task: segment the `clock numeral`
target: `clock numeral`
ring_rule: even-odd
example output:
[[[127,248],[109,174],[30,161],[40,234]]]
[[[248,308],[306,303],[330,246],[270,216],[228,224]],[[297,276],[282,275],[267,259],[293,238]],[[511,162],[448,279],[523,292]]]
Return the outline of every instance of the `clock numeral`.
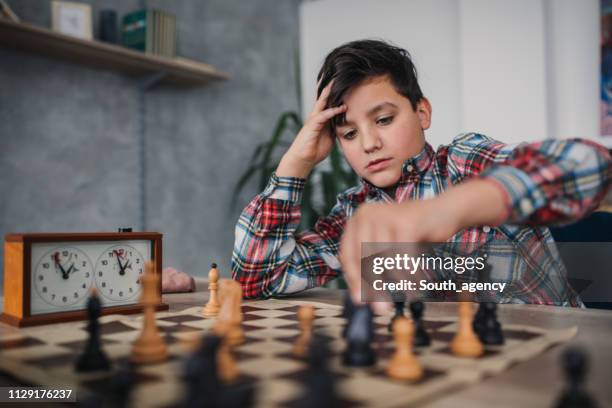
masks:
[[[131,286],[129,289],[130,294],[131,293],[133,293],[133,290]]]
[[[140,258],[137,258],[136,261],[137,264],[141,263],[140,262]]]
[[[54,300],[56,296],[57,295],[53,294],[51,296],[51,300]]]
[[[102,277],[103,276],[103,272],[101,271],[99,271],[98,274],[99,277]]]
[[[43,268],[48,269],[49,269],[50,265],[49,263],[44,263],[42,264]]]
[[[70,253],[66,250],[64,250],[63,252],[62,250],[62,255],[63,257],[67,257],[69,254]]]
[[[102,260],[102,265],[106,266],[107,264],[108,266],[108,261],[106,260]]]
[[[85,277],[88,278],[90,277],[90,273],[88,272],[86,272]]]
[[[65,296],[61,298],[63,299],[62,300],[64,303],[67,302],[67,297]]]
[[[74,292],[74,297],[75,299],[78,298],[78,293],[76,292]]]
[[[86,283],[82,284],[82,288],[85,289],[86,289],[86,284],[84,284]]]
[[[87,265],[86,261],[83,261],[82,263],[82,267],[86,267],[86,263]]]
[[[42,288],[42,292],[45,293],[47,293],[47,287],[46,286]]]
[[[112,296],[113,290],[113,289],[110,289],[110,293]],[[105,284],[102,285],[105,286]]]
[[[106,282],[102,282],[101,284],[102,288],[106,288]]]
[[[41,281],[43,280],[43,276],[41,275],[38,276],[40,282]]]

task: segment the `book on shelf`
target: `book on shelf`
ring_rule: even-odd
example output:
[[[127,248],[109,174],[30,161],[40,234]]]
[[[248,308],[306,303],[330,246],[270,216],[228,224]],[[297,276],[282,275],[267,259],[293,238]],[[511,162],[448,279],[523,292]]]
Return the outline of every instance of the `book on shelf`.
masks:
[[[176,55],[176,17],[160,10],[152,9],[143,9],[125,15],[122,20],[122,44],[126,47],[142,51],[149,54],[162,56],[172,58]]]

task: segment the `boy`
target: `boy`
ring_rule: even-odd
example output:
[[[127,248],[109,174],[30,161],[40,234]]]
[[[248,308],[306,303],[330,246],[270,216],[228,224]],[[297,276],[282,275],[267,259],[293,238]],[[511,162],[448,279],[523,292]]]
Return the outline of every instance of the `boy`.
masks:
[[[512,282],[512,289],[499,295],[497,301],[578,306],[582,302],[567,283],[547,225],[575,221],[596,208],[608,190],[612,176],[611,160],[608,151],[592,142],[576,140],[547,140],[542,142],[509,146],[478,134],[461,135],[436,151],[425,141],[424,131],[430,127],[432,108],[419,87],[414,66],[407,51],[380,41],[364,40],[343,44],[328,55],[318,75],[318,98],[310,115],[283,158],[265,190],[251,201],[239,218],[232,260],[233,278],[240,281],[246,298],[266,297],[289,294],[322,285],[343,273],[354,299],[360,299],[360,246],[362,242],[452,242],[485,243],[493,241],[528,247],[530,252],[517,260],[496,263],[494,280]],[[312,231],[296,233],[300,218],[300,200],[305,181],[313,167],[328,155],[336,139],[339,143],[347,161],[360,178],[361,184],[339,195],[337,203],[329,215],[318,220]]]

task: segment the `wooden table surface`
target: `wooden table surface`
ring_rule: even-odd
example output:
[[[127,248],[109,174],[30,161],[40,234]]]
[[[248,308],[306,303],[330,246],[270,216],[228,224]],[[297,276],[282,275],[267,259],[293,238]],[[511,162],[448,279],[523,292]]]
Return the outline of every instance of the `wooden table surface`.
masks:
[[[578,335],[568,343],[547,351],[533,359],[519,364],[474,386],[444,396],[427,405],[428,408],[489,407],[552,407],[565,382],[560,363],[560,354],[569,344],[582,346],[589,355],[590,365],[587,376],[587,388],[597,401],[600,407],[612,407],[612,311],[589,309],[577,309],[530,305],[500,305],[498,312],[499,321],[503,324],[508,323],[523,324],[549,328],[563,328],[578,326]],[[197,280],[197,292],[181,294],[165,294],[162,299],[170,305],[170,311],[179,311],[188,307],[205,304],[208,297],[205,280]],[[343,298],[343,291],[335,289],[314,289],[291,297],[292,299],[309,300],[339,305]],[[440,302],[428,302],[426,306],[426,316],[456,316],[456,304]],[[17,330],[0,323],[0,329]]]
[[[581,309],[531,305],[499,305],[498,317],[501,324],[522,324],[548,328],[565,328],[578,326],[578,334],[570,342],[547,351],[535,358],[517,365],[476,385],[440,398],[424,406],[428,408],[489,407],[552,407],[565,384],[565,380],[560,363],[560,354],[570,344],[582,347],[588,354],[591,363],[587,376],[587,388],[601,407],[612,407],[612,311],[591,309]],[[164,300],[176,311],[195,305],[203,305],[207,301],[208,295],[205,281],[198,281],[196,293],[164,295]],[[342,304],[343,291],[335,289],[326,289],[320,288],[307,291],[291,297],[291,299],[309,300],[339,305]],[[426,307],[426,316],[457,316],[456,304],[447,302],[427,302]]]

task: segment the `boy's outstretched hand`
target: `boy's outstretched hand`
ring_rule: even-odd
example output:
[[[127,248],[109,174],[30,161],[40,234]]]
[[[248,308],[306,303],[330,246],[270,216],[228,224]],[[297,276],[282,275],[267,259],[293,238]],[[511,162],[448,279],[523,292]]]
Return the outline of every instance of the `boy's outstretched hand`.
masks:
[[[462,229],[473,226],[486,225],[498,225],[506,219],[507,215],[504,192],[495,182],[487,180],[473,180],[454,187],[433,199],[409,201],[396,204],[363,204],[347,222],[345,228],[340,247],[340,259],[345,279],[349,287],[353,302],[362,303],[362,286],[365,282],[361,274],[361,243],[411,243],[444,242]],[[375,302],[373,305],[376,311],[383,312],[391,308],[389,303]]]
[[[276,171],[277,176],[296,177],[307,178],[314,166],[323,160],[331,152],[334,142],[328,124],[330,119],[337,115],[345,112],[347,108],[346,105],[325,109],[333,81],[331,81],[325,88],[318,99],[315,103],[312,111],[304,125],[283,157]]]

